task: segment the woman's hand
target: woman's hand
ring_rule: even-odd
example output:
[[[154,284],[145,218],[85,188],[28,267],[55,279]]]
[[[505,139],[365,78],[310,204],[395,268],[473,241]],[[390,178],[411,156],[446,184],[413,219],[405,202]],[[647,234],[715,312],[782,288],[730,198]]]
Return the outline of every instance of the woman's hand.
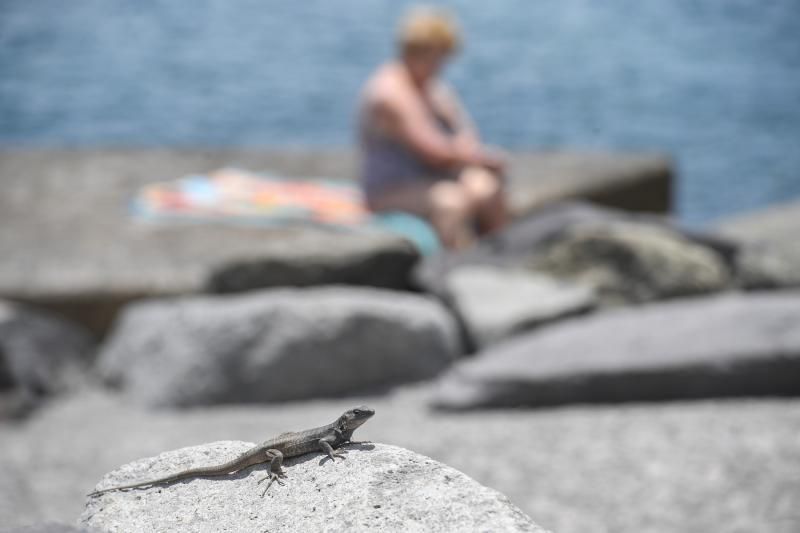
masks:
[[[488,169],[497,174],[504,175],[507,164],[507,155],[502,151],[498,149],[490,147],[482,147],[483,157],[483,166]]]
[[[506,157],[505,153],[495,148],[483,146],[471,139],[467,138],[458,138],[454,140],[453,146],[458,158],[467,166],[471,165],[483,167],[497,174],[504,174],[506,166]]]

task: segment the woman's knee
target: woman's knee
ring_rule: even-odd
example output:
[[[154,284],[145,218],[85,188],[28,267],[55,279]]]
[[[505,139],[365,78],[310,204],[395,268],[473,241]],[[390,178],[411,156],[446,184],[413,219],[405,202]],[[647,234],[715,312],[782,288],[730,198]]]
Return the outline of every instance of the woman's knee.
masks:
[[[433,215],[469,216],[473,209],[473,205],[470,195],[460,183],[451,181],[442,181],[432,186],[430,192],[430,205]]]
[[[494,201],[504,193],[503,188],[503,181],[502,177],[485,168],[479,167],[468,167],[462,171],[459,177],[459,181],[463,186],[466,192],[476,204],[481,205]]]

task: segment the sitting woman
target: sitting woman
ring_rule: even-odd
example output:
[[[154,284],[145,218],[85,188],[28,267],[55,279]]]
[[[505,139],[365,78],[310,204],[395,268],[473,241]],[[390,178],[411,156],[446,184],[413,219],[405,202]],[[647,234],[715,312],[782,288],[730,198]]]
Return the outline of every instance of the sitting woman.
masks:
[[[424,217],[432,223],[444,245],[450,248],[463,248],[472,242],[475,230],[482,235],[503,228],[508,218],[503,188],[504,161],[498,153],[482,145],[475,128],[454,92],[437,76],[445,63],[459,47],[459,34],[454,24],[446,14],[430,10],[417,10],[404,20],[399,31],[399,57],[378,69],[367,82],[361,97],[359,120],[362,154],[361,178],[368,207],[374,211],[405,211]]]

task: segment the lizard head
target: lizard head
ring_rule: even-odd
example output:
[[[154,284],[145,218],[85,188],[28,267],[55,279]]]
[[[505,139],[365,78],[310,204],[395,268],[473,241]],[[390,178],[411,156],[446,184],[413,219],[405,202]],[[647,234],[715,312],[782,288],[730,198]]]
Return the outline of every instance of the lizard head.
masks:
[[[375,414],[374,410],[365,406],[359,406],[345,412],[339,419],[339,425],[342,430],[351,434],[357,428],[365,422]]]

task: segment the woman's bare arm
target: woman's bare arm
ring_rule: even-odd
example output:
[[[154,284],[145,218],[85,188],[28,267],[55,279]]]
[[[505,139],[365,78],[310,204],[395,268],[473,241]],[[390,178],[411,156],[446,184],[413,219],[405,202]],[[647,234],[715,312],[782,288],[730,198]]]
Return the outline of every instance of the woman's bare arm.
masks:
[[[450,168],[474,165],[483,166],[497,170],[501,169],[503,164],[501,160],[482,148],[472,129],[463,129],[453,137],[443,133],[418,95],[410,90],[401,89],[394,93],[390,93],[382,102],[383,109],[391,117],[400,138],[433,167]],[[467,123],[461,121],[458,126],[468,128]]]
[[[454,131],[453,143],[459,151],[472,154],[473,160],[478,162],[469,163],[486,167],[501,174],[505,171],[505,157],[502,152],[482,144],[477,128],[466,108],[461,102],[456,92],[443,82],[439,82],[435,88],[432,96],[439,112],[443,114],[450,124]]]
[[[466,144],[472,145],[477,148],[481,143],[477,129],[470,115],[461,102],[457,94],[450,86],[443,82],[439,82],[433,89],[432,94],[432,98],[437,109],[446,119],[453,129],[457,140]]]

